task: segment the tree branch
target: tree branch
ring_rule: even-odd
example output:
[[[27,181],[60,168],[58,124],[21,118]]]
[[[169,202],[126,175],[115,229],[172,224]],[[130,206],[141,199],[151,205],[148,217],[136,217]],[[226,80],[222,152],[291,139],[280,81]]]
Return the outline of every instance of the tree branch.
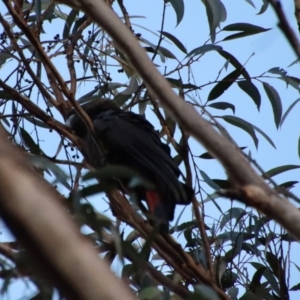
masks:
[[[9,144],[7,137],[2,129],[0,129],[0,207],[1,215],[12,231],[28,250],[31,257],[33,268],[49,280],[71,299],[120,299],[121,294],[123,299],[129,300],[134,298],[124,284],[115,278],[109,268],[98,256],[97,252],[87,240],[80,234],[79,230],[71,220],[70,217],[56,199],[55,193],[44,180],[34,174],[24,162],[24,158],[16,148]]]
[[[297,55],[298,59],[300,59],[300,44],[298,39],[292,28],[291,28],[285,15],[282,9],[281,2],[278,0],[269,0],[270,3],[274,9],[280,22],[279,26]],[[296,10],[295,13],[298,21],[299,15],[299,8],[296,6]],[[295,0],[295,5],[296,5],[300,5],[300,2]]]

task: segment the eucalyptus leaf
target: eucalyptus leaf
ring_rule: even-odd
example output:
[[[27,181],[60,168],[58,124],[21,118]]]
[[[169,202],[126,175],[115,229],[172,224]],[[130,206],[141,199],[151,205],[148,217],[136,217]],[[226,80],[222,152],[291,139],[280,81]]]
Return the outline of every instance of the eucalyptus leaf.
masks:
[[[213,44],[215,41],[216,32],[216,28],[220,26],[220,23],[225,21],[227,16],[226,8],[220,0],[202,0],[203,4],[204,4],[206,9],[206,13],[208,20],[210,30],[211,40]]]
[[[192,56],[200,55],[210,51],[218,51],[218,52],[222,50],[223,48],[220,46],[215,45],[211,44],[206,44],[208,45],[201,46],[194,49],[187,54],[186,58]]]
[[[70,28],[71,30],[72,25],[75,21],[78,14],[79,14],[79,10],[76,9],[72,9],[69,14],[66,20],[66,21],[63,32],[63,39],[69,38]]]
[[[298,169],[300,168],[300,165],[281,165],[283,166],[276,167],[272,169],[268,170],[270,171],[265,172],[267,176],[272,177],[285,172],[288,171]]]
[[[187,54],[187,51],[185,47],[176,37],[169,33],[165,31],[161,31],[162,35],[163,35],[173,42],[178,48],[179,49],[186,54]]]
[[[261,0],[263,1],[263,5],[261,7],[260,12],[259,10],[258,15],[263,14],[267,9],[269,5],[269,0]]]
[[[249,74],[242,64],[238,61],[236,57],[235,57],[230,53],[224,50],[221,50],[217,52],[229,62],[229,63],[235,67],[235,69],[240,69],[242,70],[241,74],[245,79],[250,80],[251,80],[251,78]]]
[[[263,86],[268,97],[271,103],[273,111],[274,119],[277,129],[279,126],[281,121],[282,111],[282,105],[280,97],[278,93],[273,86],[265,82],[263,82]]]
[[[276,147],[274,143],[268,135],[259,128],[253,124],[251,124],[255,130],[256,131],[260,133],[276,150]]]
[[[221,81],[217,83],[211,91],[208,96],[208,101],[214,100],[223,94],[237,79],[241,74],[241,71],[243,70],[237,69],[233,71],[221,80]]]
[[[299,98],[295,100],[289,107],[284,114],[281,120],[280,126],[282,126],[286,118],[291,111],[294,107],[300,100],[300,98]]]
[[[256,105],[258,110],[260,110],[261,100],[261,96],[258,89],[257,88],[250,80],[244,80],[242,81],[238,81],[237,83],[240,89],[241,89],[252,98],[252,99]]]
[[[200,170],[200,173],[202,177],[205,182],[206,183],[212,188],[215,190],[220,190],[220,188],[206,173],[202,170]]]
[[[226,102],[218,102],[210,104],[207,106],[217,109],[225,110],[227,109],[231,109],[234,114],[235,114],[235,106],[233,104]]]
[[[233,116],[223,116],[222,118],[227,122],[247,132],[252,138],[257,149],[258,145],[258,139],[256,136],[255,131],[252,124],[240,118]]]
[[[24,143],[29,149],[31,153],[38,155],[43,154],[43,152],[38,145],[32,138],[30,135],[24,128],[20,127],[19,126],[20,135]]]
[[[182,20],[184,15],[184,1],[182,0],[169,0],[176,14],[177,20],[177,25],[175,26],[178,26]]]
[[[223,29],[223,31],[240,31],[240,32],[226,37],[222,40],[225,41],[226,41],[239,38],[248,36],[264,32],[265,32],[271,29],[268,28],[266,29],[262,27],[247,23],[236,23],[225,26]]]
[[[28,158],[30,163],[37,167],[41,168],[45,170],[49,170],[55,175],[56,179],[56,181],[61,183],[62,184],[69,190],[71,190],[71,187],[68,182],[68,177],[56,164],[52,162],[48,159],[44,157],[38,156],[32,156]]]

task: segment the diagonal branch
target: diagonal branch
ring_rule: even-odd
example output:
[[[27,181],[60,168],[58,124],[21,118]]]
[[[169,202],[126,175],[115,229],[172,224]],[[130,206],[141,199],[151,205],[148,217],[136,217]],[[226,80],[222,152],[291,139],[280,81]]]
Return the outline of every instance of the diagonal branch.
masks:
[[[213,289],[217,292],[221,299],[228,300],[228,296],[217,285],[210,277],[210,275],[202,266],[195,262],[193,258],[183,250],[181,246],[170,236],[163,237],[159,235],[154,238],[152,246],[156,250],[160,257],[166,261],[168,265],[172,266],[177,273],[179,274],[190,284],[204,283],[213,287]],[[144,222],[146,221],[136,214],[129,203],[118,191],[114,191],[107,194],[109,198],[112,211],[119,219],[130,225],[138,231],[144,239],[152,235],[153,228]],[[160,281],[161,284],[166,284],[162,281]]]
[[[97,252],[87,240],[82,236],[70,217],[57,200],[54,192],[45,181],[31,171],[25,162],[20,152],[10,144],[4,131],[0,128],[0,207],[1,215],[12,231],[28,250],[32,260],[32,268],[45,278],[49,279],[62,293],[70,299],[84,299],[88,300],[109,299],[119,299],[122,294],[122,299],[130,300],[134,298],[125,285],[114,276],[107,265],[100,259]]]
[[[282,31],[288,40],[290,44],[295,52],[299,60],[300,58],[300,44],[298,38],[289,24],[284,12],[282,8],[281,2],[278,0],[269,0],[270,5],[271,4],[275,11],[279,20],[279,26]],[[300,6],[300,2],[297,0],[295,0],[295,7],[296,11],[295,13],[297,18],[298,24],[299,26],[299,7],[296,5]]]

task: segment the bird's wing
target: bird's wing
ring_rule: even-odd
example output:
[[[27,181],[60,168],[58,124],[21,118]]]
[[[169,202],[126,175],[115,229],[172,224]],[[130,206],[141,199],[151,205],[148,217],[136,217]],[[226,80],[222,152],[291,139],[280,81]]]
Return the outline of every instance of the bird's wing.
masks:
[[[154,177],[152,180],[163,189],[167,189],[163,193],[171,192],[175,202],[180,202],[180,198],[185,196],[182,187],[177,178],[180,172],[177,166],[169,154],[168,146],[164,145],[160,140],[152,125],[141,116],[131,113],[121,111],[109,110],[99,114],[94,120],[94,125],[97,132],[101,132],[101,138],[105,138],[106,142],[110,144],[110,149],[112,148],[119,153],[119,156],[126,157],[133,167],[139,168],[145,172],[147,170],[149,174]]]

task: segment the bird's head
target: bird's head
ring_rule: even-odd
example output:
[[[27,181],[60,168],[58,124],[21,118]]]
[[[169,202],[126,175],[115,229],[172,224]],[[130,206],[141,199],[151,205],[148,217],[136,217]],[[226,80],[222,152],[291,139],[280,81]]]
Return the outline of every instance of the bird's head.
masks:
[[[81,107],[87,114],[91,119],[92,121],[96,118],[102,113],[108,110],[118,110],[120,109],[113,100],[110,100],[102,98],[97,98],[97,99],[87,102],[84,103],[80,105]],[[81,137],[85,134],[86,134],[86,127],[83,121],[74,108],[72,108],[68,113],[66,119],[65,124],[74,131],[77,135]]]

